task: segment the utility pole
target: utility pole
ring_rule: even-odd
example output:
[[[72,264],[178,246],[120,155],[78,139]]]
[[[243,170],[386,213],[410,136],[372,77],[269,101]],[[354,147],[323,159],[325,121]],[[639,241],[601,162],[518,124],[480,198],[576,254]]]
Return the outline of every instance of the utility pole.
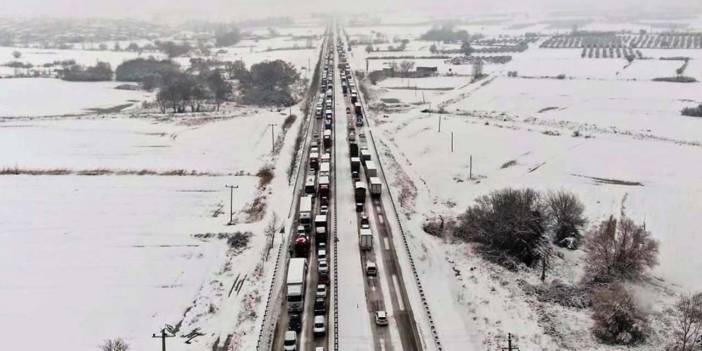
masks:
[[[440,134],[441,130],[441,114],[439,114],[437,115],[438,119],[438,131]]]
[[[270,125],[269,123],[269,127],[271,127],[272,148],[271,153],[275,152],[274,151],[274,146],[275,142],[274,135],[274,127],[278,125],[276,124],[271,123]]]
[[[472,155],[470,155],[469,168],[469,179],[472,179]]]
[[[454,150],[454,133],[452,130],[451,135],[451,151],[453,154]]]
[[[511,333],[508,333],[508,347],[504,348],[506,347],[500,348],[504,351],[519,351],[519,348],[516,346],[512,346],[512,337]]]
[[[234,185],[226,185],[224,186],[230,189],[230,218],[228,224],[229,225],[233,225],[233,191],[234,189],[238,189],[238,186]]]
[[[154,333],[152,335],[153,338],[161,338],[162,344],[162,351],[166,351],[166,338],[175,337],[175,335],[170,335],[166,333],[166,328],[162,329],[161,330],[160,336]]]

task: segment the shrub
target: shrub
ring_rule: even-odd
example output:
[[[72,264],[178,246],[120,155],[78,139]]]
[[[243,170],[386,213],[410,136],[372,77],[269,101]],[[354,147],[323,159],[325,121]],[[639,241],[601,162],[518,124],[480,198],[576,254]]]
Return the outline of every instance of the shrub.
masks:
[[[459,217],[454,236],[479,243],[490,252],[500,255],[505,254],[531,266],[541,258],[547,224],[546,209],[543,205],[539,193],[531,189],[513,189],[510,188],[496,191],[476,199],[475,204]]]
[[[619,221],[610,216],[587,234],[586,247],[588,265],[586,269],[591,280],[599,282],[608,282],[618,279],[637,279],[648,269],[653,267],[657,264],[658,242],[651,238],[651,233],[642,225],[636,225],[630,218],[622,217]]]
[[[698,105],[700,106],[694,107],[687,107],[685,108],[681,111],[682,115],[694,117],[702,117],[702,104]]]
[[[295,114],[291,114],[287,117],[286,117],[282,125],[282,129],[285,131],[286,131],[292,126],[295,121],[297,117]]]
[[[262,189],[266,187],[272,180],[274,176],[273,169],[269,166],[265,166],[258,171],[256,175],[259,179],[259,188]]]
[[[630,345],[634,345],[645,341],[649,330],[647,317],[639,308],[630,294],[621,285],[615,284],[598,289],[594,292],[592,300],[593,318],[594,324],[592,331],[595,336],[605,343],[609,344]]]
[[[127,351],[129,350],[129,346],[123,339],[119,338],[112,340],[105,340],[103,344],[99,346],[100,350],[105,351]]]
[[[584,215],[584,206],[580,200],[572,193],[564,191],[550,192],[546,198],[546,203],[549,216],[553,221],[553,242],[562,247],[567,247],[571,249],[577,248],[582,240],[582,236],[581,232],[586,223]]]

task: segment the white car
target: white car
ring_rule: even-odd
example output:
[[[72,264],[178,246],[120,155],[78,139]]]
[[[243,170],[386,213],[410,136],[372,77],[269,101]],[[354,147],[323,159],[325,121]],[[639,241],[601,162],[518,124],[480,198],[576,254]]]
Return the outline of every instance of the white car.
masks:
[[[326,250],[326,243],[324,242],[318,242],[318,244],[317,244],[319,249],[323,249]]]
[[[320,336],[325,334],[326,332],[326,326],[325,317],[320,315],[319,316],[315,316],[314,319],[313,332],[315,336]]]
[[[321,205],[320,208],[319,213],[320,211],[320,215],[324,215],[328,214],[328,206],[326,205]]]
[[[318,266],[318,272],[321,274],[328,274],[329,270],[328,263],[325,258],[324,260],[320,260]]]
[[[295,331],[286,331],[285,334],[284,339],[283,350],[286,351],[296,351],[297,349],[297,335]]]
[[[367,276],[376,276],[377,274],[377,267],[375,263],[370,261],[367,261],[366,264],[366,272]]]
[[[317,286],[316,293],[316,297],[320,298],[325,298],[327,294],[327,289],[326,285],[322,284],[318,284]]]
[[[318,248],[317,256],[319,260],[326,260],[327,257],[326,250],[327,249],[321,248],[319,250]]]
[[[388,325],[388,317],[386,312],[381,310],[382,311],[377,311],[375,314],[375,323],[380,326],[384,326]]]

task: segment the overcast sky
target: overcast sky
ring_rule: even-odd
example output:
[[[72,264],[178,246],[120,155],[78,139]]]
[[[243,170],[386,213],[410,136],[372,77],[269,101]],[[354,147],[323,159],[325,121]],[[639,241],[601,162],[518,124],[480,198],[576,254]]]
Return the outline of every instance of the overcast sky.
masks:
[[[476,12],[494,11],[536,10],[559,10],[573,8],[602,10],[604,14],[613,7],[621,7],[630,6],[638,9],[653,8],[663,5],[677,7],[682,6],[693,7],[698,17],[702,11],[702,0],[519,0],[326,0],[134,0],[4,0],[0,10],[0,15],[13,16],[89,17],[95,16],[152,18],[162,16],[166,17],[179,16],[215,20],[231,20],[255,17],[298,15],[311,12],[327,12],[331,11],[354,12],[379,10],[412,9],[441,14],[469,15]]]

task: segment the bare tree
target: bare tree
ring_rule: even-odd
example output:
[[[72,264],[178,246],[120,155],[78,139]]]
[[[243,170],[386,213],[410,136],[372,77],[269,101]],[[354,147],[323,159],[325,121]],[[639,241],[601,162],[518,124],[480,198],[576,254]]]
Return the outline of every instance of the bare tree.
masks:
[[[105,340],[104,343],[99,346],[100,350],[103,351],[128,351],[129,349],[129,345],[121,338],[117,338],[112,340],[111,339]]]
[[[658,243],[655,239],[651,238],[651,233],[645,229],[645,225],[637,225],[630,219],[623,216],[619,221],[612,216],[603,221],[599,225],[588,233],[586,245],[589,278],[595,281],[608,282],[618,278],[631,279],[639,278],[646,270],[657,265]]]
[[[675,311],[673,337],[673,345],[668,349],[676,351],[691,351],[702,346],[702,293],[698,293],[694,295],[685,295],[680,298],[675,307]]]
[[[23,54],[19,51],[15,50],[12,54],[15,59],[19,59],[22,55]]]
[[[553,242],[562,247],[567,247],[571,249],[576,249],[579,245],[582,239],[582,231],[586,223],[584,215],[584,205],[574,194],[566,191],[549,192],[546,198],[546,203],[549,216],[553,221],[553,229],[554,233]]]

